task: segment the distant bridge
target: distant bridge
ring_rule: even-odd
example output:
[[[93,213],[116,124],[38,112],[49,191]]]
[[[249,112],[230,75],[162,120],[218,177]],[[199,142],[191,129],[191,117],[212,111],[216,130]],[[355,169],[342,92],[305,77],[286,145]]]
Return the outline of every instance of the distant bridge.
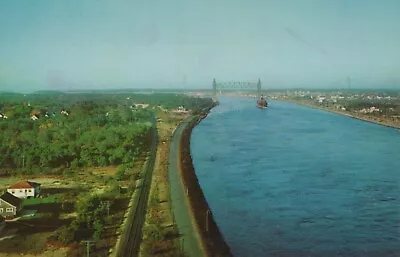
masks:
[[[253,82],[234,81],[222,82],[217,82],[215,78],[214,77],[213,84],[213,97],[215,98],[219,90],[221,93],[223,89],[257,89],[257,94],[259,98],[261,95],[261,83],[260,78],[257,83]]]

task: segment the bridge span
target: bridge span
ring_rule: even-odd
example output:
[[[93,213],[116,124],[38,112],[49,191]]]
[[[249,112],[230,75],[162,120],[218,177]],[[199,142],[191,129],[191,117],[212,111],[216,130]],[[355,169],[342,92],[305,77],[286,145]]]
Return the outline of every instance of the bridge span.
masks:
[[[216,99],[218,92],[218,90],[221,94],[223,90],[242,89],[248,90],[252,90],[256,89],[257,91],[257,96],[260,97],[262,92],[260,91],[262,90],[261,85],[261,81],[262,80],[258,79],[258,82],[236,81],[229,81],[217,82],[215,78],[213,80],[213,98]]]

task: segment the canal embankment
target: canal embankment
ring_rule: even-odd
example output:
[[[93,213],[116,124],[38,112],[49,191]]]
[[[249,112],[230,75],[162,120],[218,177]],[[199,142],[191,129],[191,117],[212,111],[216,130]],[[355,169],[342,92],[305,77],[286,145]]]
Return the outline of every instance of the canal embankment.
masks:
[[[209,206],[201,188],[195,172],[190,151],[190,139],[193,128],[206,117],[209,112],[216,104],[211,107],[203,110],[202,113],[194,117],[185,124],[180,140],[179,169],[181,178],[183,185],[186,190],[186,196],[195,222],[196,230],[199,235],[202,245],[207,256],[232,256],[229,247],[226,243],[213,217],[212,211]]]
[[[183,251],[189,256],[232,256],[228,247],[219,230],[199,184],[193,165],[190,153],[190,137],[192,129],[203,119],[206,117],[209,112],[217,103],[203,110],[201,112],[190,116],[181,122],[173,132],[168,157],[169,162],[168,169],[168,174],[170,185],[170,195],[174,217],[180,236],[180,243]]]

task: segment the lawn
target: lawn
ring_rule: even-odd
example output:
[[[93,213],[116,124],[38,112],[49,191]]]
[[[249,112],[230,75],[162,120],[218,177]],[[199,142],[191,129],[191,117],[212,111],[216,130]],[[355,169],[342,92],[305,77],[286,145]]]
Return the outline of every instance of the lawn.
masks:
[[[42,198],[34,198],[24,199],[23,204],[24,207],[29,206],[35,205],[46,204],[56,203],[58,198],[61,195],[57,194],[53,194],[55,195],[50,195],[46,197]]]

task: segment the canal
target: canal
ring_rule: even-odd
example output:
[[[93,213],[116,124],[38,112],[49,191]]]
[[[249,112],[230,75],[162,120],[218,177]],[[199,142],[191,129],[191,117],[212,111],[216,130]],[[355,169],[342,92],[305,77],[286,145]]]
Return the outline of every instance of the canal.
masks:
[[[191,150],[195,169],[201,186],[223,235],[235,256],[398,256],[400,252],[400,131],[332,113],[281,101],[271,101],[269,108],[264,110],[256,108],[255,99],[247,98],[224,97],[219,99],[220,103],[193,131],[191,139]]]

